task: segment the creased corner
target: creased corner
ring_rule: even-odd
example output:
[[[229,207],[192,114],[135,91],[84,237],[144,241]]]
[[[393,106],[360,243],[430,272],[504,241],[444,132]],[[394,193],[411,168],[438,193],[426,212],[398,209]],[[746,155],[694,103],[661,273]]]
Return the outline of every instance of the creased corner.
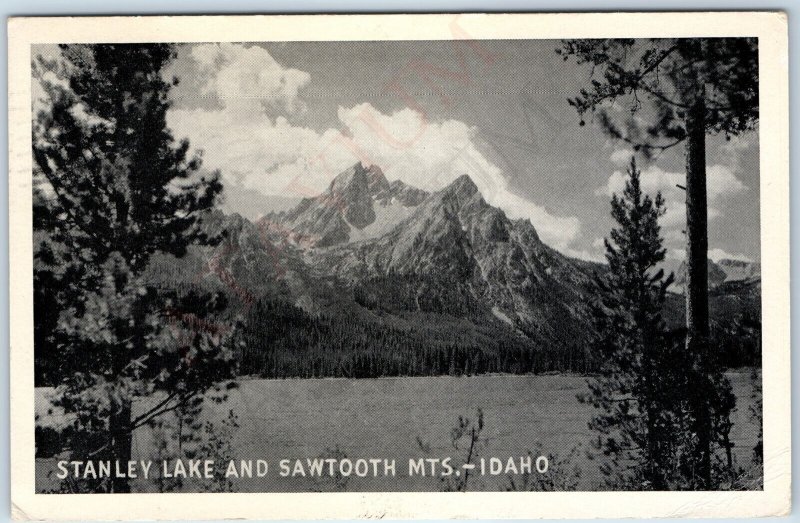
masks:
[[[31,521],[37,519],[32,516],[22,507],[17,503],[12,500],[11,505],[11,519],[14,521]]]

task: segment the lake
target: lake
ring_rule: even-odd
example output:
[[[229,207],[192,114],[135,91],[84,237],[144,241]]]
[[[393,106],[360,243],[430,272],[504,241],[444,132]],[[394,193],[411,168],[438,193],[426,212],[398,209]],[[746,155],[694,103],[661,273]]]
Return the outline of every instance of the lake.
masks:
[[[568,375],[388,378],[384,379],[243,380],[224,405],[208,404],[203,416],[218,423],[232,408],[240,424],[232,439],[230,455],[238,459],[266,459],[270,468],[266,477],[233,480],[236,490],[247,492],[344,490],[353,491],[387,491],[440,490],[445,486],[440,478],[408,474],[408,459],[451,457],[454,465],[463,463],[468,453],[468,437],[454,449],[450,435],[460,416],[476,420],[478,408],[484,412],[484,427],[480,435],[478,457],[518,458],[529,453],[564,456],[577,447],[572,459],[582,470],[577,486],[584,491],[600,488],[603,478],[598,469],[600,460],[587,458],[593,436],[586,426],[594,408],[577,402],[576,395],[587,390],[585,377]],[[327,477],[279,477],[279,459],[344,458],[354,460],[375,458],[396,460],[396,477],[349,476],[344,483]],[[738,400],[732,433],[738,463],[748,465],[758,432],[750,416],[752,386],[748,371],[728,373]],[[153,459],[155,446],[150,428],[135,431],[133,459]],[[508,485],[508,476],[471,476],[469,490],[502,490]],[[53,486],[46,473],[54,469],[54,459],[37,459],[37,489]],[[37,389],[36,405],[42,424],[48,425],[48,397],[49,389]],[[135,489],[147,491],[156,488],[153,481],[136,480]],[[200,489],[200,484],[186,481],[183,490]]]

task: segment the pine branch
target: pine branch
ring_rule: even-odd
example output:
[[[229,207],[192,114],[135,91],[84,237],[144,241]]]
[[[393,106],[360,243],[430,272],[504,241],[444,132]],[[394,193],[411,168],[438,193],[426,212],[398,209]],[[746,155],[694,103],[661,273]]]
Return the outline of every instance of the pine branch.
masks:
[[[78,217],[73,210],[74,205],[63,192],[68,192],[57,176],[48,165],[47,158],[45,154],[38,149],[34,148],[33,153],[37,163],[50,184],[62,209],[70,216],[72,224],[94,241],[94,247],[101,252],[105,252],[105,242],[91,229],[85,228]]]
[[[184,397],[177,403],[169,407],[166,407],[158,411],[154,412],[151,409],[151,413],[147,419],[145,419],[138,423],[132,425],[130,432],[148,423],[153,419],[159,416],[175,410],[182,406],[186,404],[187,401],[197,396],[198,392],[194,392]]]

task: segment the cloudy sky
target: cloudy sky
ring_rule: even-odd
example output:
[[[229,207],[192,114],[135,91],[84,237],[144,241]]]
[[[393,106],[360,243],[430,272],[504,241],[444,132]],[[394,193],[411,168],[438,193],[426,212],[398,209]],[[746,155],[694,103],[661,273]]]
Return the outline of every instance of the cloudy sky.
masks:
[[[512,218],[529,218],[547,243],[572,256],[602,260],[602,239],[613,225],[609,213],[609,194],[621,190],[631,150],[606,138],[595,121],[581,128],[575,111],[566,102],[589,78],[589,69],[555,55],[556,41],[534,41],[432,42],[391,42],[198,44],[178,46],[178,58],[166,73],[181,78],[167,121],[177,137],[187,137],[194,148],[203,150],[205,167],[222,170],[226,191],[225,209],[252,217],[289,206],[302,197],[320,193],[334,176],[359,160],[379,165],[390,180],[397,179],[429,191],[442,188],[464,172],[472,177],[488,202],[501,208]],[[756,132],[732,141],[708,139],[709,237],[711,257],[759,258],[759,195],[758,142]],[[645,190],[664,193],[668,211],[662,222],[671,257],[682,258],[684,218],[683,192],[674,185],[684,181],[682,150],[673,150],[648,163],[640,159]]]

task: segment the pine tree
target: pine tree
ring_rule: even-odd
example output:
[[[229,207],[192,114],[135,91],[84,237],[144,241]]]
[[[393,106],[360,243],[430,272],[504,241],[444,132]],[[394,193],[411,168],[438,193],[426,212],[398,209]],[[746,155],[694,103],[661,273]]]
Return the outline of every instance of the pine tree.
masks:
[[[667,290],[674,278],[658,267],[665,257],[658,219],[665,213],[665,204],[659,192],[654,199],[642,193],[639,170],[632,158],[623,194],[611,198],[611,214],[617,224],[605,241],[608,271],[599,276],[597,282],[598,299],[591,306],[594,325],[598,335],[593,345],[599,374],[589,382],[589,395],[581,398],[599,410],[589,426],[598,433],[596,448],[611,459],[602,468],[613,488],[659,490],[723,488],[735,474],[730,433],[733,426],[730,415],[736,404],[732,389],[716,361],[710,362],[710,371],[698,367],[696,358],[682,347],[682,333],[667,332],[662,316]],[[712,462],[710,480],[700,476],[702,454],[697,450],[703,443],[695,431],[698,416],[694,394],[704,394],[711,426],[711,452]]]
[[[641,192],[640,173],[632,159],[622,197],[614,195],[611,201],[611,213],[617,224],[605,241],[608,272],[598,278],[598,300],[592,306],[594,323],[599,334],[595,344],[595,356],[599,363],[599,375],[590,382],[590,394],[584,399],[600,410],[590,423],[590,428],[598,432],[597,447],[612,460],[603,469],[613,487],[664,490],[670,485],[669,471],[674,465],[674,444],[681,428],[676,422],[682,377],[681,366],[670,346],[661,315],[667,289],[673,280],[673,275],[666,276],[658,266],[665,256],[658,219],[666,211],[660,193],[653,199]]]
[[[566,60],[574,56],[578,63],[591,65],[591,84],[568,102],[579,112],[583,126],[586,113],[596,114],[605,131],[611,136],[631,144],[634,149],[649,155],[684,143],[686,163],[686,240],[687,244],[686,313],[686,350],[695,356],[701,382],[693,385],[697,426],[692,429],[699,437],[699,477],[707,486],[711,483],[712,465],[712,407],[700,389],[718,372],[713,366],[714,355],[710,354],[707,276],[707,252],[706,135],[723,134],[727,139],[754,129],[758,121],[758,44],[755,38],[687,38],[683,39],[585,39],[564,41],[562,48],[557,50]]]
[[[221,189],[219,174],[202,172],[200,157],[190,157],[188,141],[176,142],[166,124],[171,84],[161,74],[175,54],[173,47],[161,44],[131,45],[61,45],[61,60],[50,62],[40,59],[34,68],[53,73],[39,78],[49,98],[48,106],[37,114],[32,128],[35,188],[34,221],[36,232],[36,356],[55,355],[58,364],[48,369],[49,379],[58,386],[58,403],[74,418],[77,429],[69,447],[83,459],[130,460],[132,431],[163,413],[196,401],[205,390],[231,374],[230,333],[208,332],[186,323],[185,318],[202,317],[225,308],[223,298],[195,295],[179,296],[177,292],[153,287],[143,276],[153,253],[182,257],[190,245],[211,242],[199,226],[201,213],[212,206]],[[158,399],[150,409],[134,416],[133,400],[146,395]],[[88,488],[124,492],[131,488],[125,479],[116,479],[110,484],[93,485]],[[179,342],[170,325],[188,328],[190,335]]]

